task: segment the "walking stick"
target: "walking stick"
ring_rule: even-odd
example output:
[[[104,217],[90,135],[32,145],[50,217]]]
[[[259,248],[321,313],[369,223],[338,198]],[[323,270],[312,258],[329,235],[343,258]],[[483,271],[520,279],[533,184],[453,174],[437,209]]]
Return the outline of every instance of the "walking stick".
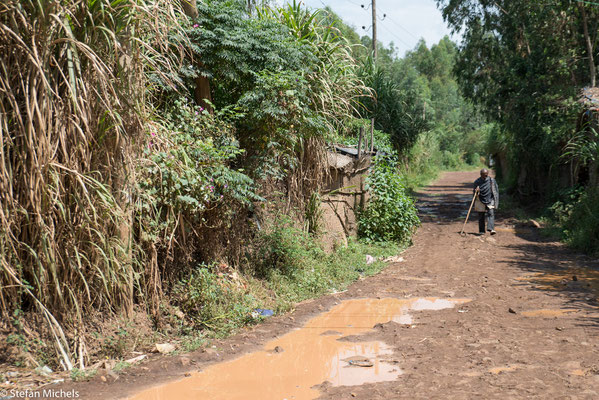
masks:
[[[465,235],[464,231],[467,223],[473,206],[479,191],[479,187],[478,189],[477,187],[473,196],[469,210],[461,232],[460,231],[460,235],[465,236]]]

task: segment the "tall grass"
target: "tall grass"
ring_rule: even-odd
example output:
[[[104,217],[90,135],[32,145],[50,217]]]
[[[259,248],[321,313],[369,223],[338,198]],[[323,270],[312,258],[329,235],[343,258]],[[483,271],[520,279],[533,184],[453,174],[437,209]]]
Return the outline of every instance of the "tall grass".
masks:
[[[67,337],[65,331],[81,331],[85,311],[90,308],[130,310],[137,290],[145,286],[143,266],[133,263],[131,185],[134,174],[133,159],[144,142],[144,122],[148,112],[145,99],[149,73],[167,71],[172,63],[161,54],[168,54],[166,37],[175,14],[170,1],[160,0],[142,2],[134,1],[85,0],[63,1],[5,0],[0,5],[0,311],[4,320],[16,309],[36,310],[42,313],[55,340],[56,351],[65,369],[72,369],[75,358],[83,367],[85,355],[82,346],[70,348],[82,338]]]

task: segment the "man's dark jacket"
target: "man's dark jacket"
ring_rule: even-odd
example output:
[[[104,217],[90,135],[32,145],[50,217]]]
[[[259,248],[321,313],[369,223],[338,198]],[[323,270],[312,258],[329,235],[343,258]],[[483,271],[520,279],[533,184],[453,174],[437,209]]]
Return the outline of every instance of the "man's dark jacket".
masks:
[[[490,205],[498,209],[499,199],[498,187],[495,179],[488,177],[484,179],[481,177],[474,182],[474,188],[475,190],[478,186],[480,190],[479,195],[480,202],[488,206]]]

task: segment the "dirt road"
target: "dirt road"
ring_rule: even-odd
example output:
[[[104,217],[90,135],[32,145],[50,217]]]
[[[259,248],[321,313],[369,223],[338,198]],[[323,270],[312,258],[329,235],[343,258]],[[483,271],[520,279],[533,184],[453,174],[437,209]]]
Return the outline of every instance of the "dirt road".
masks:
[[[465,237],[458,235],[471,192],[470,185],[477,173],[450,172],[419,194],[419,206],[423,223],[414,240],[414,245],[379,275],[356,282],[348,291],[299,305],[293,314],[274,318],[237,336],[220,342],[206,352],[154,362],[112,383],[96,382],[81,386],[83,398],[115,398],[137,394],[139,399],[223,398],[416,399],[475,399],[500,398],[586,399],[599,398],[599,312],[597,298],[599,283],[599,262],[571,252],[558,243],[544,241],[533,228],[516,226],[498,212],[498,235],[482,237],[469,234]],[[332,359],[338,363],[329,379],[281,374],[283,368],[271,366],[257,373],[265,379],[251,382],[249,370],[256,370],[276,359],[315,374],[323,362],[309,355],[326,353],[331,346],[343,347]],[[218,389],[219,395],[201,396],[197,390],[211,386],[210,374],[223,379],[225,389]],[[199,370],[204,371],[176,384],[140,394],[142,389]],[[275,376],[282,392],[270,397],[266,392],[270,375]],[[296,349],[294,343],[305,339],[311,347]],[[239,390],[247,395],[227,396],[226,390]],[[476,221],[471,221],[466,232],[477,232]],[[322,382],[296,392],[305,382]],[[344,358],[353,351],[365,358]],[[249,393],[264,393],[254,398]]]

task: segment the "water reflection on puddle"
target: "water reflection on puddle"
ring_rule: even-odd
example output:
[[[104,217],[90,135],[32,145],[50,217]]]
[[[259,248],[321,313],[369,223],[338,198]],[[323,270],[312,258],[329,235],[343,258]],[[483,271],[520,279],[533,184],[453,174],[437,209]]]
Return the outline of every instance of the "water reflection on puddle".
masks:
[[[403,372],[387,358],[392,354],[392,348],[382,342],[357,342],[340,338],[364,333],[371,330],[376,324],[392,321],[404,324],[412,324],[411,310],[442,310],[470,300],[464,299],[386,299],[361,299],[344,301],[329,311],[308,321],[304,327],[269,342],[264,346],[264,350],[244,355],[232,361],[213,365],[185,379],[145,391],[131,398],[136,400],[201,399],[221,400],[316,399],[320,393],[311,387],[328,381],[335,386],[361,385],[367,383],[396,380]],[[358,356],[369,359],[371,367],[349,366],[348,358]]]

